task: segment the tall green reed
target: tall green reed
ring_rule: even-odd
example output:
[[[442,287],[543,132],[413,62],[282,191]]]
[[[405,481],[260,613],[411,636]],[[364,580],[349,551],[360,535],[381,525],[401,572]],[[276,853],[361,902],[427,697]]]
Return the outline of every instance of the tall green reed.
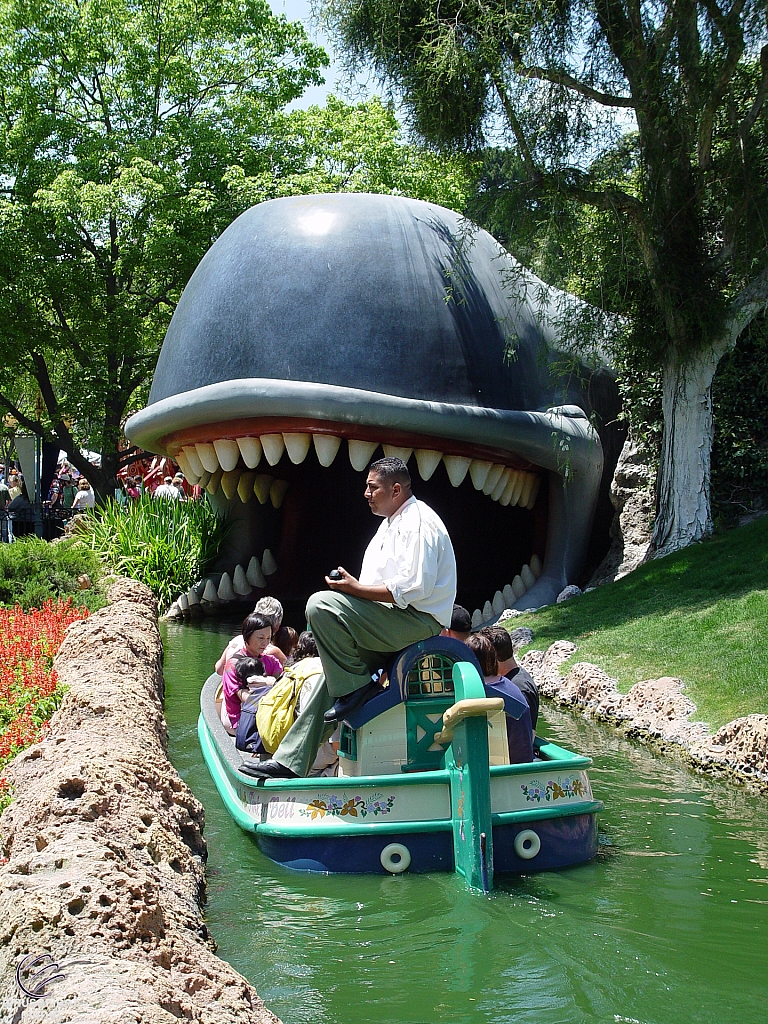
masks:
[[[139,580],[149,587],[158,600],[161,611],[166,610],[175,598],[208,573],[230,528],[225,519],[217,515],[206,500],[183,502],[156,499],[146,494],[138,500],[123,505],[110,500],[102,507],[89,512],[82,525],[92,549],[100,555],[113,571]]]

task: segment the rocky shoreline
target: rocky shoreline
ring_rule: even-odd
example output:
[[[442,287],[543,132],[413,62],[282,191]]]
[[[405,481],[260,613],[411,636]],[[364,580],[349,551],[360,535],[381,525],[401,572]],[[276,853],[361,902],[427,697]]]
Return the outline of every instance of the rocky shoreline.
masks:
[[[564,676],[560,668],[578,649],[571,641],[557,641],[545,651],[529,651],[519,662],[536,681],[542,695],[563,706],[581,710],[585,715],[614,725],[626,735],[651,745],[664,753],[677,754],[697,770],[728,777],[760,792],[768,792],[768,716],[755,714],[733,720],[711,734],[704,723],[690,720],[697,707],[684,693],[684,683],[678,678],[667,677],[639,682],[625,694],[618,692],[618,683],[595,665],[585,662],[574,664]]]
[[[71,626],[54,663],[60,679],[69,689],[44,741],[21,754],[5,771],[16,797],[0,818],[0,1019],[18,1024],[48,1021],[94,1024],[159,1024],[180,1019],[212,1024],[280,1024],[246,980],[217,956],[200,913],[205,884],[204,810],[167,759],[163,704],[162,648],[157,623],[157,606],[148,589],[135,581],[119,580],[108,590],[108,607]],[[60,967],[43,998],[31,999],[20,994],[15,978],[17,963],[28,953],[48,954]]]

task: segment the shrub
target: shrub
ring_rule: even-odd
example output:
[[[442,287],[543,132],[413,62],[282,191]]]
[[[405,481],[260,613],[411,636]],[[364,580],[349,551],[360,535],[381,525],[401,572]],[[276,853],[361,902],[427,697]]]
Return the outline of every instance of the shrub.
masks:
[[[94,610],[105,603],[101,593],[93,587],[81,591],[78,579],[86,574],[96,584],[103,571],[98,556],[82,541],[68,539],[51,543],[32,536],[18,539],[11,544],[0,544],[0,605],[7,607],[19,605],[22,609],[39,608],[46,601],[69,597],[77,604]]]
[[[207,502],[182,502],[155,499],[145,494],[138,500],[122,506],[112,501],[84,517],[83,530],[91,546],[116,573],[134,578],[149,586],[158,601],[164,611],[178,595],[207,574],[229,529],[224,519],[218,516]]]

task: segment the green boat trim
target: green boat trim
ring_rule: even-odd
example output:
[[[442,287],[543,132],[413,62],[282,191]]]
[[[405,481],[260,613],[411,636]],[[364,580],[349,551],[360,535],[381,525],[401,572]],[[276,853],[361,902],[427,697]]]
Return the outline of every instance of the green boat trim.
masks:
[[[300,825],[292,828],[269,822],[259,823],[255,831],[260,835],[288,838],[349,837],[370,834],[382,835],[445,832],[452,832],[452,819],[440,819],[438,820],[390,822],[372,821],[352,825],[345,822],[334,820],[324,822],[322,828],[309,825]]]
[[[505,812],[493,812],[491,816],[493,825],[497,826],[522,823],[532,821],[597,813],[604,809],[603,801],[592,800],[577,804],[573,804],[556,807],[547,807]]]
[[[228,812],[239,827],[245,831],[256,832],[256,822],[244,809],[231,781],[229,772],[222,769],[222,761],[219,756],[218,749],[213,741],[202,713],[198,720],[198,736],[203,756],[211,776]]]

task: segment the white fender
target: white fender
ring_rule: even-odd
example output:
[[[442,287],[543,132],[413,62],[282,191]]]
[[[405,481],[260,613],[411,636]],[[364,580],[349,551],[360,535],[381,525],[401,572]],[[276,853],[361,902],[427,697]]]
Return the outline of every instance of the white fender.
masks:
[[[541,848],[541,840],[537,833],[530,829],[521,831],[515,838],[514,843],[514,849],[517,856],[524,860],[529,860],[535,858],[538,854]]]
[[[407,870],[411,862],[411,854],[407,847],[402,844],[396,843],[392,843],[383,848],[380,855],[380,861],[385,870],[393,874],[398,874]]]

